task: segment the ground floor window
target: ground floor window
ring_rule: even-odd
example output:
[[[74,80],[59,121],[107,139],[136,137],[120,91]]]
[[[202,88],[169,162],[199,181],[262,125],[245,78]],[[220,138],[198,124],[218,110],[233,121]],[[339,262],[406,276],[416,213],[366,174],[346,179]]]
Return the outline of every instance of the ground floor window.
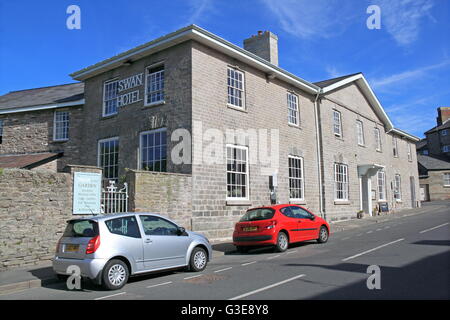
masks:
[[[386,199],[385,179],[385,172],[383,171],[378,171],[377,178],[378,176],[378,190],[379,200],[381,201],[385,201]]]
[[[103,169],[103,174],[104,178],[114,180],[118,180],[118,168],[119,146],[119,141],[118,136],[114,138],[105,139],[98,141],[98,166]]]
[[[304,200],[304,193],[303,162],[303,158],[294,156],[289,156],[289,184],[290,200]]]
[[[140,169],[149,171],[166,172],[167,170],[167,149],[166,128],[161,128],[163,129],[158,129],[141,133],[140,142]]]
[[[227,199],[248,199],[249,192],[248,189],[249,182],[248,175],[248,149],[247,147],[232,145],[227,145]]]
[[[401,176],[398,174],[395,175],[394,184],[394,199],[396,199],[398,201],[402,200],[401,199]]]
[[[348,166],[344,164],[335,163],[334,166],[334,170],[335,192],[335,200],[341,200],[345,201],[348,200],[348,192],[349,194],[348,187],[349,187],[348,182]]]
[[[450,187],[450,173],[444,173],[443,176],[444,184],[443,182],[444,186],[446,186]]]

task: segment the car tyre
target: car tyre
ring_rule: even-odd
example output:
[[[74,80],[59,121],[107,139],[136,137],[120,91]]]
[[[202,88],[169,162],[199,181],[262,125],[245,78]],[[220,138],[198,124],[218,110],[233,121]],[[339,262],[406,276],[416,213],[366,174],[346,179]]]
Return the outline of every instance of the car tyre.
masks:
[[[277,252],[283,252],[287,250],[289,245],[289,240],[287,235],[285,232],[281,231],[280,233],[279,231],[277,238],[277,242],[275,248]]]
[[[200,247],[197,247],[192,251],[190,259],[189,268],[190,271],[199,272],[203,271],[206,267],[208,260],[208,258],[206,250]]]
[[[103,287],[108,290],[116,290],[120,289],[127,283],[129,276],[129,271],[127,266],[122,260],[113,259],[108,262],[103,269],[102,280]]]
[[[237,252],[242,253],[247,253],[249,250],[249,248],[244,246],[236,246],[236,248]]]
[[[317,240],[318,243],[326,243],[328,241],[329,235],[328,229],[324,226],[321,226],[319,233],[319,238]]]

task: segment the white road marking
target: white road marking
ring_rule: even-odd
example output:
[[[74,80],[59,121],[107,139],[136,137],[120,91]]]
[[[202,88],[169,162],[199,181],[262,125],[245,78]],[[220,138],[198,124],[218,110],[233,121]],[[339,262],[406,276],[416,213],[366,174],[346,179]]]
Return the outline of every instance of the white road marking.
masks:
[[[204,274],[199,274],[201,275],[197,275],[184,278],[182,279],[185,280],[195,278],[202,276]]]
[[[420,231],[419,233],[423,233],[436,229],[449,224],[448,222],[443,224],[442,224],[431,228]]]
[[[173,282],[171,281],[167,282],[166,282],[154,285],[148,286],[146,287],[149,288],[165,285],[170,284]]]
[[[227,267],[229,268],[226,268],[214,271],[216,273],[228,270],[232,269],[232,267]]]
[[[295,251],[290,251],[287,253],[285,254],[290,254],[297,253],[297,250],[293,250]]]
[[[96,298],[93,300],[100,300],[105,299],[116,296],[124,294],[126,294],[126,292],[121,292],[119,293],[118,293],[102,297]]]
[[[361,233],[356,236],[362,236],[362,233]]]
[[[283,284],[297,279],[305,276],[305,274],[301,274],[291,278],[284,280],[262,288],[245,293],[241,295],[228,299],[229,300],[237,300],[254,294],[271,288],[278,286]]]
[[[266,258],[269,260],[279,257],[281,255],[276,255],[274,256]]]
[[[379,228],[377,229],[375,230],[377,231],[381,231],[383,229]]]
[[[385,229],[389,229],[391,227],[389,226],[385,226],[384,230]]]
[[[403,238],[396,240],[379,246],[369,250],[363,252],[346,258],[341,261],[347,261],[354,258],[358,257],[367,253],[369,253],[379,249],[386,246],[399,242],[404,240],[404,238]]]
[[[251,261],[253,262],[249,262],[241,264],[243,266],[245,266],[256,263],[258,261]]]
[[[345,238],[340,239],[342,240],[347,240],[351,238],[349,237],[345,237]]]
[[[368,231],[367,234],[373,233],[372,229],[371,231]]]

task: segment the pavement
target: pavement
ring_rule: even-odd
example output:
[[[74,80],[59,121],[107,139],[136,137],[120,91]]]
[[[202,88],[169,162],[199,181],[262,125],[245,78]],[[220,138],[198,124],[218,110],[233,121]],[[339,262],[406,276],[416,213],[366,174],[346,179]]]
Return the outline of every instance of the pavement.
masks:
[[[435,224],[449,221],[450,201],[439,201],[441,202],[424,203],[422,208],[409,209],[395,213],[331,223],[331,232],[330,241],[325,245],[329,248],[324,251],[320,245],[294,245],[288,252],[283,254],[283,258],[295,258],[300,254],[303,262],[291,261],[280,266],[291,265],[295,266],[314,267],[314,274],[319,270],[350,271],[355,268],[359,270],[363,266],[350,266],[346,263],[337,266],[328,262],[326,258],[322,258],[318,261],[313,261],[308,265],[305,258],[320,256],[326,252],[330,252],[330,246],[337,246],[335,252],[341,250],[343,253],[356,246],[350,242],[358,239],[356,243],[359,247],[364,241],[375,242],[380,241],[379,237],[373,237],[383,232],[388,233],[389,237],[383,236],[381,240],[385,241],[391,236],[395,238],[401,237],[406,238],[401,232],[395,233],[395,228],[405,224],[410,225],[405,232],[412,228],[416,228],[422,224],[426,225],[429,218],[436,220]],[[61,291],[64,286],[55,276],[49,263],[28,268],[0,272],[0,299],[22,299],[30,296],[25,293],[31,289],[42,288],[42,299],[51,298],[54,290]],[[251,267],[256,268],[257,264],[262,258],[275,263],[269,270],[281,267],[274,262],[280,257],[263,249],[243,256],[235,251],[234,247],[229,241],[221,243],[213,243],[213,260],[211,264],[216,270],[211,274],[198,277],[194,276],[183,278],[184,282],[197,283],[210,283],[219,281],[224,278],[221,272],[226,272],[236,266],[249,266],[244,271],[249,272],[249,277],[262,271],[259,269],[251,271]],[[439,239],[429,240],[431,245],[435,244],[439,249],[449,247],[448,227],[442,227],[440,233],[444,232]],[[166,277],[170,278],[180,273],[170,273],[166,274],[147,276],[144,282]],[[212,292],[206,292],[206,297],[211,298],[224,299],[216,294],[217,290]],[[443,265],[448,278],[449,259],[445,257]],[[392,275],[396,273],[396,268],[391,266],[389,272],[393,282],[397,282]],[[317,297],[321,298],[334,297],[333,295],[321,293],[319,289]],[[139,281],[132,280],[125,288],[135,286]],[[335,295],[347,295],[348,291],[336,291]],[[177,299],[172,294],[167,293],[166,299]],[[415,266],[412,271],[406,268],[406,272],[417,272]],[[147,298],[149,297],[137,294],[137,298]],[[258,258],[247,263],[248,258]],[[448,290],[443,292],[449,299]],[[292,281],[300,279],[300,274],[298,279],[294,276]],[[126,294],[122,293],[120,297],[125,298]],[[72,296],[68,299],[77,298],[79,296]],[[158,300],[165,295],[158,295]],[[229,287],[225,292],[232,291]],[[410,218],[415,218],[415,224]],[[426,262],[426,267],[432,263]],[[445,253],[439,251],[440,256]],[[181,287],[179,292],[184,292]],[[433,260],[433,266],[437,262]],[[198,296],[199,300],[204,296]],[[439,283],[435,284],[439,288]],[[284,295],[280,294],[277,298]],[[239,286],[243,284],[238,282]]]

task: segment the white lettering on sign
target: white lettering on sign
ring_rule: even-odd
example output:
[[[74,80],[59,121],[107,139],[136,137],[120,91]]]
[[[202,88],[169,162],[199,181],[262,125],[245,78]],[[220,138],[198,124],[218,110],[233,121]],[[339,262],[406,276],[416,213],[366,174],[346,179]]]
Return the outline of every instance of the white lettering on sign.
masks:
[[[139,90],[135,90],[137,91],[134,91],[118,96],[118,106],[120,107],[128,105],[139,101],[143,99],[140,99],[139,96]]]
[[[118,83],[118,91],[119,93],[126,90],[131,89],[135,87],[140,86],[143,84],[143,73],[141,73],[136,75],[135,75],[122,80],[119,80]]]

